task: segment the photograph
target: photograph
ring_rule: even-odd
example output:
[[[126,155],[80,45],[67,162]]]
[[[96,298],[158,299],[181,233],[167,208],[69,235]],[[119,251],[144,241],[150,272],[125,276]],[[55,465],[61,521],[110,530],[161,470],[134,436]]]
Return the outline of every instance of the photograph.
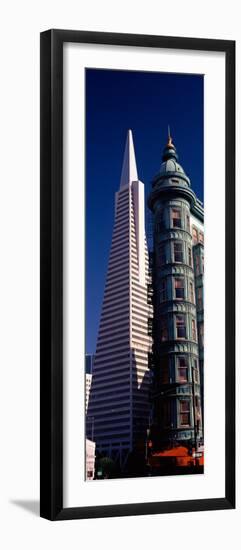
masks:
[[[208,420],[204,415],[205,392],[204,313],[204,75],[181,73],[85,68],[85,348],[85,378],[85,396],[80,394],[80,400],[85,402],[85,480],[89,481],[154,476],[171,476],[203,474],[205,470],[204,450],[205,446],[204,427]]]

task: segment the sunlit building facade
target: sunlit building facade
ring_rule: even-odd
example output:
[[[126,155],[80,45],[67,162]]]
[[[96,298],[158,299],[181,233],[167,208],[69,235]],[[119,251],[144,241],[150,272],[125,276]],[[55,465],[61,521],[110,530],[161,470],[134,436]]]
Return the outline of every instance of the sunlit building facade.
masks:
[[[92,368],[94,357],[94,355],[90,354],[86,354],[85,359],[85,409],[87,413],[88,408],[89,398],[92,380]]]
[[[87,413],[86,429],[88,438],[96,441],[96,451],[112,458],[123,468],[130,452],[141,443],[145,444],[150,412],[150,372],[148,366],[148,356],[152,348],[152,338],[149,333],[148,322],[152,315],[152,304],[148,303],[149,275],[149,265],[145,229],[145,210],[144,185],[138,178],[132,133],[129,129],[126,142],[120,185],[115,197],[115,211],[114,226],[97,342],[92,374],[92,380]]]

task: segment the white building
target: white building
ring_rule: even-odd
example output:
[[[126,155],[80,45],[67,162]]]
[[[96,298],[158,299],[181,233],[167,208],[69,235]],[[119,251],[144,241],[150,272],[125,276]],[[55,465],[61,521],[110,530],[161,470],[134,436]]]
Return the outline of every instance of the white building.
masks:
[[[148,304],[148,256],[145,232],[145,210],[144,185],[138,178],[132,134],[130,129],[127,136],[120,185],[115,197],[115,219],[101,316],[95,357],[93,365],[93,371],[87,418],[87,436],[95,440],[97,450],[124,464],[128,454],[136,444],[145,441],[150,409],[149,398],[149,383],[148,354],[151,350],[151,337],[148,333],[148,320],[152,315],[152,306]]]
[[[92,480],[94,479],[95,471],[95,448],[96,446],[94,442],[90,440],[86,439],[86,480]]]

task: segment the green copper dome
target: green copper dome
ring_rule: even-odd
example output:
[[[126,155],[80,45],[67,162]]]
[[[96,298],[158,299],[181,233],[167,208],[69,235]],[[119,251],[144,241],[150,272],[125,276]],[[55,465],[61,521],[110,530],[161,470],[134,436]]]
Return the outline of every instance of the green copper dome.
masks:
[[[164,174],[170,172],[177,172],[182,174],[186,174],[185,173],[181,165],[173,158],[169,158],[169,159],[162,163],[160,169],[160,174]]]
[[[155,188],[159,186],[169,185],[173,186],[173,184],[179,184],[179,186],[190,187],[190,181],[184,170],[178,161],[178,155],[175,146],[172,141],[169,128],[168,129],[168,140],[166,145],[163,151],[162,158],[162,163],[160,169],[158,173],[155,177],[153,181],[152,186]]]
[[[178,155],[170,134],[170,130],[168,127],[168,140],[162,155],[162,162],[158,173],[154,177],[152,181],[152,189],[149,195],[147,203],[150,210],[154,211],[160,200],[167,200],[173,198],[185,198],[189,203],[192,211],[195,211],[195,215],[203,222],[203,205],[197,198],[194,192],[191,188],[191,183],[183,168],[178,162]]]

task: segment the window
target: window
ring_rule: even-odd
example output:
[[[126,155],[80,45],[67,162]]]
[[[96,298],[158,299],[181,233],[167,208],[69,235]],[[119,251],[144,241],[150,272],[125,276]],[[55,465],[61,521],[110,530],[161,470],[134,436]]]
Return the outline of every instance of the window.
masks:
[[[153,252],[150,252],[149,250],[149,267],[152,268],[153,268],[154,262],[154,256]]]
[[[197,290],[197,306],[198,310],[204,309],[203,308],[203,302],[202,291],[202,287],[198,287]]]
[[[194,289],[193,282],[190,282],[189,285],[189,294],[190,302],[194,303]]]
[[[196,341],[196,323],[194,319],[192,319],[192,340]]]
[[[195,423],[197,427],[198,430],[201,422],[201,411],[200,402],[200,398],[196,396],[195,399]]]
[[[175,278],[175,298],[178,299],[184,299],[184,278]]]
[[[204,324],[202,323],[200,323],[199,328],[199,344],[202,348],[204,345]]]
[[[200,405],[200,400],[199,396],[195,396],[195,407],[199,407]]]
[[[147,332],[149,336],[152,336],[153,334],[153,320],[152,318],[148,318],[147,325]],[[136,319],[134,316],[133,319]]]
[[[163,427],[166,428],[171,426],[171,401],[168,399],[166,399],[162,401],[161,406],[161,416]]]
[[[161,320],[161,342],[167,341],[168,339],[168,330],[167,319],[163,317]]]
[[[166,249],[165,244],[161,244],[159,248],[159,261],[160,265],[164,265],[166,262]]]
[[[187,231],[191,232],[190,231],[190,217],[187,213],[186,218],[186,227]]]
[[[182,263],[183,261],[183,246],[182,242],[174,242],[174,262],[177,262]]]
[[[181,400],[180,403],[180,425],[190,425],[190,401],[188,400]]]
[[[192,231],[193,245],[197,244],[198,242],[198,232],[196,228],[194,227],[193,226]]]
[[[166,355],[161,361],[160,368],[160,372],[161,384],[165,384],[169,383],[169,359]]]
[[[192,252],[190,247],[188,247],[188,264],[191,268],[192,266]]]
[[[200,263],[200,256],[197,255],[195,259],[196,269],[196,275],[200,275],[201,271],[200,266],[201,268]]]
[[[160,215],[159,219],[155,226],[155,230],[157,233],[162,231],[165,227],[163,214],[163,210]]]
[[[162,279],[161,281],[160,290],[160,302],[164,302],[167,298],[166,280],[167,279]]]
[[[177,338],[186,338],[186,331],[185,320],[185,316],[182,314],[178,315],[176,315],[176,332]]]
[[[199,233],[199,242],[202,244],[204,244],[204,234],[201,230]]]
[[[181,218],[181,210],[179,209],[174,209],[174,207],[171,211],[172,227],[180,228],[182,227]]]
[[[196,359],[194,361],[194,367],[193,371],[194,375],[194,382],[198,384],[199,382],[199,378],[198,363]]]
[[[188,380],[188,362],[187,358],[183,356],[184,357],[177,357],[177,377],[179,382],[187,382]]]

